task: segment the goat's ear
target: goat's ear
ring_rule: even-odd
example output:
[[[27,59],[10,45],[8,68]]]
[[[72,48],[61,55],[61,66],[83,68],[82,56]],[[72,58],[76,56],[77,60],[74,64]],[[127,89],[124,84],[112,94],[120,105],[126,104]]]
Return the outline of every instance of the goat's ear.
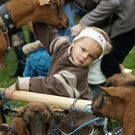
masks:
[[[118,65],[120,66],[122,74],[129,78],[133,80],[135,80],[135,76],[131,73],[133,71],[130,69],[125,68],[122,64]]]
[[[23,112],[24,112],[24,108],[25,109],[23,106],[22,108],[12,109],[14,110],[6,109],[5,108],[4,113],[8,116],[17,117],[21,117]]]
[[[40,4],[40,6],[49,5],[50,5],[50,0],[39,0]]]
[[[119,66],[122,74],[125,74],[127,76],[128,75],[132,75],[131,72],[133,71],[131,69],[125,68],[121,63]]]
[[[66,111],[57,107],[50,107],[50,109],[51,111],[54,116],[63,116],[69,112],[67,111]]]
[[[103,93],[103,94],[113,97],[119,97],[120,98],[122,94],[121,93],[119,89],[119,87],[108,87],[98,86],[102,89]]]

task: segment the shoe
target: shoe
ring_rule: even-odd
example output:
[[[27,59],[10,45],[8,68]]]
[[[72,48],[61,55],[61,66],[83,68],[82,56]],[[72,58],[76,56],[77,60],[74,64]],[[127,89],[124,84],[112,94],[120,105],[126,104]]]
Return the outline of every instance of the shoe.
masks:
[[[15,77],[15,78],[19,76],[22,76],[23,72],[22,70],[16,70],[16,72],[11,74],[9,74],[9,78]]]
[[[122,129],[122,128],[123,127],[119,126],[113,130],[107,134],[110,135],[122,135],[122,131],[121,133]],[[106,133],[105,135],[107,135]]]

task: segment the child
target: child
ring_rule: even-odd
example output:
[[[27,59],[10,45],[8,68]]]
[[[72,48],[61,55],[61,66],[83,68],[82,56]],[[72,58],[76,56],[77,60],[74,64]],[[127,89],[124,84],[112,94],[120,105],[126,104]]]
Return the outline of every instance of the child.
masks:
[[[27,55],[29,54],[29,55],[26,60],[26,65],[23,73],[23,77],[32,77],[43,76],[47,77],[49,67],[51,62],[51,58],[50,56],[41,43],[38,42],[40,41],[37,41],[31,44],[32,43],[30,43],[26,45],[22,48],[23,52]]]
[[[92,28],[86,27],[83,28],[79,35],[74,38],[73,43],[71,43],[66,40],[58,35],[56,29],[52,28],[52,27],[45,24],[39,23],[35,23],[34,27],[36,38],[39,39],[52,58],[48,73],[48,78],[45,77],[23,78],[18,77],[16,83],[11,86],[5,91],[5,95],[7,99],[11,99],[11,96],[15,89],[20,90],[25,90],[33,92],[48,94],[67,97],[75,98],[79,99],[90,100],[90,93],[88,89],[88,82],[87,80],[89,68],[88,66],[103,55],[106,50],[110,45],[108,41],[108,37],[105,32],[100,29],[96,28]],[[93,119],[93,115],[86,113],[79,113],[73,120],[73,126],[71,126],[71,121],[62,126],[60,129],[64,134],[68,134],[76,128],[85,123]],[[80,130],[73,134],[75,135],[87,135],[92,132],[93,124],[89,124]],[[55,117],[54,119],[56,124],[59,124],[61,117]],[[70,112],[71,117],[75,112]]]

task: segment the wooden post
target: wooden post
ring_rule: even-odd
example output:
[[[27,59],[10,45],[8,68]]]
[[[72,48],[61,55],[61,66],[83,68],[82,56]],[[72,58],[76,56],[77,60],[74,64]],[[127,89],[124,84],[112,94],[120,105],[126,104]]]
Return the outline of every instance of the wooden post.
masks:
[[[28,103],[32,101],[40,101],[48,105],[56,106],[62,108],[60,109],[69,110],[70,108],[70,107],[76,99],[72,98],[63,97],[59,96],[50,95],[46,94],[34,93],[35,92],[19,91],[15,91],[12,95],[12,99],[10,100],[21,101],[19,102],[24,102]],[[75,104],[72,110],[75,111],[90,113],[89,110],[91,109],[91,105],[92,101],[86,100],[80,100],[79,98]],[[0,93],[2,93],[4,89],[5,88],[0,88]]]

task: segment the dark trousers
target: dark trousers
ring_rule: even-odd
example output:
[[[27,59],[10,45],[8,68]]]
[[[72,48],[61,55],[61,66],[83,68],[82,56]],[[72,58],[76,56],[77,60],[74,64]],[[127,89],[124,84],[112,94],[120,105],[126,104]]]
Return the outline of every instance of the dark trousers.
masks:
[[[119,67],[119,63],[120,64],[122,63],[129,52],[135,44],[135,27],[134,29],[126,33],[111,39],[112,40],[113,50],[108,54],[103,57],[101,64],[101,69],[103,73],[107,78],[115,74],[115,73],[119,73],[121,72]]]
[[[21,28],[17,30],[17,33],[19,37],[20,37],[23,41],[24,42],[16,47],[15,48],[14,46],[15,50],[17,56],[18,66],[18,71],[19,69],[21,73],[23,70],[24,70],[26,62],[26,55],[23,53],[22,48],[26,43],[24,35],[22,29]]]

